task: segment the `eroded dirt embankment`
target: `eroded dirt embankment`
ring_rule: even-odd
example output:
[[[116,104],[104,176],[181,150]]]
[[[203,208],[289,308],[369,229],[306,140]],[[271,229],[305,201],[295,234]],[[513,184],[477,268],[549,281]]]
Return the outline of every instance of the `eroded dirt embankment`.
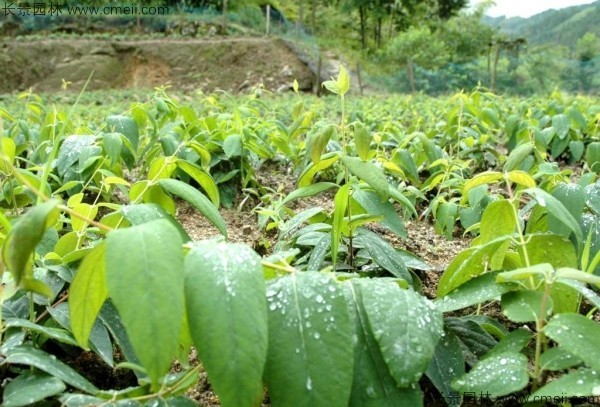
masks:
[[[270,91],[290,90],[294,79],[298,80],[301,89],[309,90],[313,87],[314,76],[306,65],[281,41],[268,38],[245,38],[223,39],[186,39],[179,40],[165,39],[130,41],[70,39],[34,40],[5,40],[1,42],[0,65],[0,93],[7,93],[32,88],[37,92],[51,92],[59,90],[64,81],[71,82],[70,88],[78,92],[92,72],[92,78],[88,86],[88,90],[120,88],[152,88],[157,86],[170,85],[175,89],[186,91],[199,89],[206,92],[221,90],[239,92],[262,83]]]

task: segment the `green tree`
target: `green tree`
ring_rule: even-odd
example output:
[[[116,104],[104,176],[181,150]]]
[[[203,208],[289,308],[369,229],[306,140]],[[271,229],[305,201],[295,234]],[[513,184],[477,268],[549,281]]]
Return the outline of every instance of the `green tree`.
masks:
[[[594,60],[600,53],[600,41],[594,32],[588,32],[576,42],[576,55],[579,66],[579,73],[580,91],[585,92],[589,92],[592,86],[594,76],[596,73],[596,69]]]
[[[444,64],[448,59],[447,47],[440,37],[427,27],[420,27],[418,28],[413,26],[407,31],[400,34],[390,41],[387,47],[386,52],[389,58],[405,66],[407,75],[412,92],[416,91],[415,67],[420,66],[424,68],[431,69],[438,67]]]

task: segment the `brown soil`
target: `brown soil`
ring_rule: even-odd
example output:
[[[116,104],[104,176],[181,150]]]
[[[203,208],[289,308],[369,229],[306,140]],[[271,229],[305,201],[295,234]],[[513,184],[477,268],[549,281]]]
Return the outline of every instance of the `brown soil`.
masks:
[[[50,92],[60,90],[64,81],[71,82],[70,89],[79,92],[93,71],[87,90],[122,88],[153,88],[157,86],[169,85],[178,90],[186,91],[201,90],[205,92],[220,90],[231,92],[240,92],[262,84],[269,91],[285,91],[291,89],[294,79],[298,80],[301,89],[310,90],[313,86],[314,76],[306,65],[280,40],[264,37],[244,38],[198,39],[159,39],[132,41],[74,39],[32,40],[4,40],[0,42],[0,70],[3,74],[3,79],[0,83],[0,94],[32,88],[38,92]]]

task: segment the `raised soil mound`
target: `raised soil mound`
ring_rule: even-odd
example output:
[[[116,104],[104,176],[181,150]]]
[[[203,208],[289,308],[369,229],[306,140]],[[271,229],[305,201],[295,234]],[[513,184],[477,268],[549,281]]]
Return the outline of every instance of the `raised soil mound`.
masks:
[[[5,40],[0,43],[0,70],[3,74],[0,83],[0,93],[7,93],[32,88],[37,92],[51,92],[60,90],[64,80],[70,82],[69,89],[79,91],[93,70],[91,79],[87,89],[146,88],[168,85],[175,89],[186,91],[201,90],[207,92],[222,90],[235,93],[263,84],[266,89],[277,92],[291,90],[294,79],[299,81],[300,89],[309,90],[313,87],[314,75],[306,65],[280,40],[268,38],[244,38],[217,39],[160,39],[129,41],[72,39],[32,40]]]

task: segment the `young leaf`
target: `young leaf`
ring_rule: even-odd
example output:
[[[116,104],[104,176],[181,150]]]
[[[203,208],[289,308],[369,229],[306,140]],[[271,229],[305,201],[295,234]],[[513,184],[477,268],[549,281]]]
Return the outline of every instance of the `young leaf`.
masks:
[[[304,187],[310,185],[314,177],[318,172],[326,169],[332,166],[336,162],[338,161],[340,157],[339,152],[331,152],[323,155],[320,160],[317,164],[311,162],[305,169],[298,179],[298,188]]]
[[[101,242],[92,249],[84,258],[81,263],[77,272],[74,277],[69,290],[70,323],[73,334],[80,346],[84,349],[88,347],[88,340],[94,323],[103,304],[108,296],[108,292],[106,280],[105,243]]]
[[[136,354],[148,373],[154,388],[158,385],[159,378],[167,372],[176,353],[178,344],[178,333],[181,327],[184,309],[184,287],[182,243],[178,230],[166,220],[160,219],[155,221],[111,232],[106,239],[106,279],[109,293],[122,319]]]
[[[600,336],[600,324],[581,315],[577,314],[559,314],[554,316],[544,328],[544,333],[550,338],[559,344],[562,348],[583,360],[589,366],[596,370],[600,370],[600,349],[597,345],[597,341]]]
[[[468,195],[469,190],[478,186],[495,182],[499,181],[503,179],[503,174],[499,172],[488,171],[479,174],[469,180],[464,184],[462,193],[463,195],[463,200],[466,202]]]
[[[336,84],[340,94],[342,97],[346,94],[350,87],[350,78],[346,70],[343,65],[340,64],[339,68],[339,72]]]
[[[272,406],[317,407],[347,407],[352,385],[353,359],[352,335],[354,330],[351,324],[348,307],[343,294],[337,283],[328,276],[314,272],[292,274],[272,281],[267,288],[269,328],[269,344],[265,378]]]
[[[399,388],[390,373],[378,345],[373,336],[363,304],[361,289],[361,285],[349,281],[343,284],[351,310],[354,314],[356,339],[354,346],[354,377],[349,407],[410,407],[423,405],[422,394],[418,388]]]
[[[340,241],[342,236],[344,217],[346,213],[350,188],[351,184],[345,184],[337,192],[334,199],[334,207],[333,220],[331,232],[331,237],[332,259],[334,270],[337,263],[337,259]]]
[[[459,392],[471,392],[488,394],[492,397],[497,397],[516,392],[524,388],[529,383],[528,364],[528,360],[523,354],[513,351],[509,351],[504,353],[491,356],[480,361],[469,373],[454,381],[452,387]]]
[[[433,357],[436,345],[443,331],[442,317],[430,301],[410,289],[401,289],[395,282],[366,279],[353,280],[360,285],[363,298],[363,303],[373,335],[379,346],[385,361],[398,386],[405,388],[418,381]]]
[[[334,132],[335,126],[331,125],[328,125],[320,132],[312,137],[312,142],[310,143],[310,147],[309,154],[313,163],[318,164],[321,159],[321,156],[330,139]]]
[[[365,126],[362,123],[358,122],[354,126],[354,135],[356,152],[363,161],[366,161],[369,157],[370,150],[370,146],[372,138]]]
[[[219,231],[227,238],[227,226],[217,209],[202,193],[188,184],[178,180],[172,179],[162,179],[157,182],[167,192],[177,195],[191,204],[203,214],[212,224],[216,226]]]
[[[185,258],[185,293],[187,314],[191,334],[210,381],[223,406],[246,406],[250,407],[260,404],[263,394],[262,377],[267,354],[268,328],[264,278],[259,256],[247,246],[233,243],[216,243],[211,241],[195,245]]]
[[[2,245],[2,260],[5,266],[12,274],[17,284],[33,278],[32,270],[27,266],[36,247],[41,240],[47,228],[54,224],[59,212],[57,208],[58,200],[52,200],[36,206],[31,209],[23,216],[18,221],[11,230]]]

